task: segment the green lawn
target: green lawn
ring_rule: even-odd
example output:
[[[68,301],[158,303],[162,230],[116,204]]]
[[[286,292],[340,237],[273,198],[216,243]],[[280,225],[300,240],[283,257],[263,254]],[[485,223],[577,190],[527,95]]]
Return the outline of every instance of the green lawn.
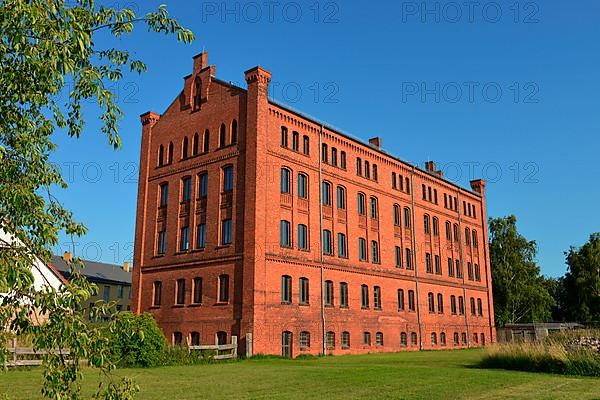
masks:
[[[261,359],[208,365],[122,370],[118,372],[134,378],[141,385],[140,399],[247,399],[386,399],[415,398],[419,399],[450,398],[494,399],[501,398],[553,398],[574,400],[600,398],[600,379],[556,376],[548,374],[479,369],[475,366],[481,355],[481,350],[460,350],[456,351],[414,352],[331,357],[299,360]],[[40,371],[33,369],[0,373],[0,399],[5,392],[9,399],[40,399]],[[95,386],[96,373],[88,369],[84,385],[84,394],[89,395]]]

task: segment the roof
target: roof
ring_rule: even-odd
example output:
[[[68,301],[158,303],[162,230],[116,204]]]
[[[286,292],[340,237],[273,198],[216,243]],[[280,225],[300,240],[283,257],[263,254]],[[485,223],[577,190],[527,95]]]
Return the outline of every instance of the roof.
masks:
[[[131,285],[132,279],[132,273],[124,271],[120,265],[110,264],[87,260],[82,260],[84,264],[85,268],[82,269],[82,274],[88,278],[91,282],[112,283]],[[52,264],[64,277],[68,279],[70,274],[70,269],[68,265],[61,256],[54,255],[52,258]]]

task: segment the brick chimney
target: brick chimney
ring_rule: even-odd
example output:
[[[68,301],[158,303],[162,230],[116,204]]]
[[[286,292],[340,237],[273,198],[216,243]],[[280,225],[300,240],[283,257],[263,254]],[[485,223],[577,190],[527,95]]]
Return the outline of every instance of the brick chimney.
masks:
[[[369,144],[374,147],[378,149],[382,148],[381,147],[381,138],[379,137],[374,137],[369,139]]]
[[[425,167],[426,171],[435,173],[435,162],[433,161],[426,161],[425,163]]]
[[[483,196],[485,191],[486,181],[482,179],[476,179],[478,180],[474,180],[470,181],[470,185],[473,191],[482,195]]]
[[[63,255],[63,260],[68,263],[71,262],[72,262],[73,258],[72,253],[68,251],[65,251]]]
[[[126,260],[123,264],[123,268],[122,266],[123,271],[127,272],[131,272],[131,267],[129,262],[127,261]]]
[[[193,73],[197,73],[203,70],[208,67],[208,54],[207,52],[203,52],[193,56],[194,64],[193,69]]]

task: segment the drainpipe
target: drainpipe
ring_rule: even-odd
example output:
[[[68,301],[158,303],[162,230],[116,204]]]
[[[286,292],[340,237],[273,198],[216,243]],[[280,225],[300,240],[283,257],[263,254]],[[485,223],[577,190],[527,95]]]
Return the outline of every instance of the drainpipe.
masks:
[[[423,350],[422,329],[422,325],[420,313],[419,294],[418,266],[417,263],[417,250],[416,237],[415,210],[414,187],[414,173],[416,167],[412,166],[410,183],[411,197],[411,219],[412,217],[411,225],[413,244],[413,263],[415,274],[415,297],[417,313],[418,324],[419,338],[419,350]]]
[[[320,283],[321,316],[322,338],[322,354],[326,356],[326,336],[325,315],[324,292],[324,266],[323,243],[323,233],[322,194],[322,142],[323,126],[321,123],[319,135],[319,145],[317,154],[319,162],[318,161],[319,169],[319,183],[318,187],[319,193],[319,228],[320,245],[319,249],[320,255]]]
[[[471,338],[469,322],[470,302],[468,304],[467,301],[468,301],[466,287],[466,274],[468,274],[467,270],[465,274],[465,268],[463,256],[462,241],[463,234],[461,212],[461,203],[460,190],[457,190],[458,226],[458,230],[459,256],[462,272],[462,280],[464,303],[465,320],[467,332],[467,347],[470,348],[471,346]]]

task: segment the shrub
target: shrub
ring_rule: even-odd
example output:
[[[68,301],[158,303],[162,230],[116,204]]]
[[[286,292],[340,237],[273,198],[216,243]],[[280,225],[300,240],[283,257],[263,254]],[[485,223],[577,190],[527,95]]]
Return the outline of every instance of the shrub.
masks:
[[[128,312],[117,313],[115,324],[111,328],[109,335],[113,352],[113,356],[116,364],[123,367],[151,367],[161,365],[164,359],[164,354],[167,348],[165,337],[151,314],[145,313],[138,315]]]
[[[214,358],[213,357],[215,352],[206,350],[200,351],[197,350],[191,351],[185,346],[178,346],[170,347],[170,346],[163,352],[162,365],[166,366],[185,365],[189,365],[206,364],[214,362]]]

